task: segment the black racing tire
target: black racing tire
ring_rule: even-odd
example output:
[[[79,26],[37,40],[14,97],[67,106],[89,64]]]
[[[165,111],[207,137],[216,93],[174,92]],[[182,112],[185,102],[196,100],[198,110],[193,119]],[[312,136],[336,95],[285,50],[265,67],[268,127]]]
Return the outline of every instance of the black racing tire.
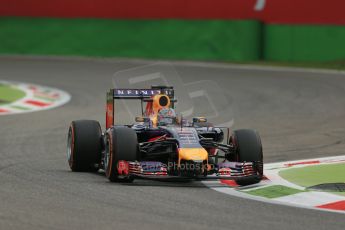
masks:
[[[92,120],[80,120],[76,121],[72,121],[69,128],[68,135],[67,152],[69,165],[72,171],[85,172],[93,172],[98,171],[98,165],[100,164],[102,151],[102,131],[99,122]]]
[[[138,143],[136,131],[132,129],[124,126],[120,126],[118,127],[114,127],[108,131],[106,135],[105,152],[105,167],[106,177],[112,182],[132,182],[134,177],[130,176],[126,178],[120,178],[117,169],[117,165],[120,160],[129,161],[136,161],[138,158]]]
[[[247,185],[258,183],[262,180],[263,174],[263,151],[262,146],[261,139],[258,133],[254,130],[247,129],[238,130],[234,131],[231,139],[232,143],[235,147],[236,151],[236,161],[241,162],[255,162],[254,168],[256,171],[257,175],[252,176],[235,180],[237,184],[244,186]]]

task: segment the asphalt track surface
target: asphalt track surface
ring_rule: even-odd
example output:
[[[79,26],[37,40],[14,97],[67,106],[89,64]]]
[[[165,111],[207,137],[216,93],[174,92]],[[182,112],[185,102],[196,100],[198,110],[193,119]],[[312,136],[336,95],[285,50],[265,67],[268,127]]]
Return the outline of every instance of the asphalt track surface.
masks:
[[[345,229],[345,215],[270,204],[234,197],[217,192],[205,187],[199,182],[162,182],[137,180],[132,185],[111,183],[101,174],[77,173],[70,172],[66,160],[66,135],[69,123],[73,120],[86,118],[99,120],[104,124],[105,91],[111,87],[114,73],[121,70],[149,64],[143,61],[39,58],[1,57],[0,62],[0,79],[28,82],[59,88],[68,92],[73,96],[71,102],[53,110],[17,115],[0,117],[0,229],[198,229]],[[335,73],[278,69],[266,69],[247,67],[185,63],[172,63],[185,82],[190,82],[207,79],[217,82],[231,104],[234,124],[233,128],[255,128],[260,132],[264,146],[265,162],[271,162],[339,155],[344,155],[345,141],[345,74]]]

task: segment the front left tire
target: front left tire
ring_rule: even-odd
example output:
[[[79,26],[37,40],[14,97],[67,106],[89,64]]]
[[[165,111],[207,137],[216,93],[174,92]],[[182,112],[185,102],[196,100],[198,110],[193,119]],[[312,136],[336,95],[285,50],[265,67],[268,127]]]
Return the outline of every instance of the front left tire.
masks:
[[[118,165],[119,161],[125,161],[127,162],[132,161],[136,161],[138,158],[138,143],[136,131],[132,129],[124,126],[117,126],[119,127],[114,127],[108,131],[106,135],[105,152],[105,158],[104,160],[106,177],[112,182],[132,182],[134,177],[130,176],[119,175],[118,170]]]
[[[254,162],[254,168],[256,175],[251,176],[247,178],[242,178],[236,181],[236,183],[243,186],[258,183],[262,180],[263,176],[263,150],[260,136],[255,130],[247,129],[243,129],[239,130],[235,130],[231,138],[231,141],[234,146],[236,150],[236,161],[241,162]]]

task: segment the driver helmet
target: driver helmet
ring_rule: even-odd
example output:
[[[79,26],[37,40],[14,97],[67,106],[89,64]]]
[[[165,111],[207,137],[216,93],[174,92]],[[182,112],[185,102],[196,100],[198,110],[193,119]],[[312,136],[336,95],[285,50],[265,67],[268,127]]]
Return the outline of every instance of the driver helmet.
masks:
[[[162,108],[158,113],[157,119],[158,123],[158,125],[170,125],[176,123],[176,114],[174,110],[175,109],[169,108]]]

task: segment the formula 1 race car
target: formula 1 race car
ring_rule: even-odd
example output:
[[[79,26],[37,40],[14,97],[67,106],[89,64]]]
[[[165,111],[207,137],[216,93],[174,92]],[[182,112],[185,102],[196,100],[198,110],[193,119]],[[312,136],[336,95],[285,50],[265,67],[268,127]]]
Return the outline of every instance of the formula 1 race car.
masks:
[[[93,171],[104,170],[106,177],[113,182],[131,182],[135,178],[169,178],[222,179],[234,180],[240,185],[247,185],[257,183],[263,178],[263,152],[260,137],[256,131],[248,129],[236,130],[231,135],[229,127],[216,127],[209,123],[205,117],[196,117],[189,121],[177,116],[174,109],[177,101],[174,96],[174,88],[167,86],[152,86],[151,89],[111,89],[107,94],[106,117],[106,129],[103,133],[99,122],[91,120],[81,120],[73,121],[69,128],[67,150],[69,165],[72,171]],[[129,125],[114,125],[115,99],[137,99],[141,101],[142,114],[136,118],[134,123]]]

